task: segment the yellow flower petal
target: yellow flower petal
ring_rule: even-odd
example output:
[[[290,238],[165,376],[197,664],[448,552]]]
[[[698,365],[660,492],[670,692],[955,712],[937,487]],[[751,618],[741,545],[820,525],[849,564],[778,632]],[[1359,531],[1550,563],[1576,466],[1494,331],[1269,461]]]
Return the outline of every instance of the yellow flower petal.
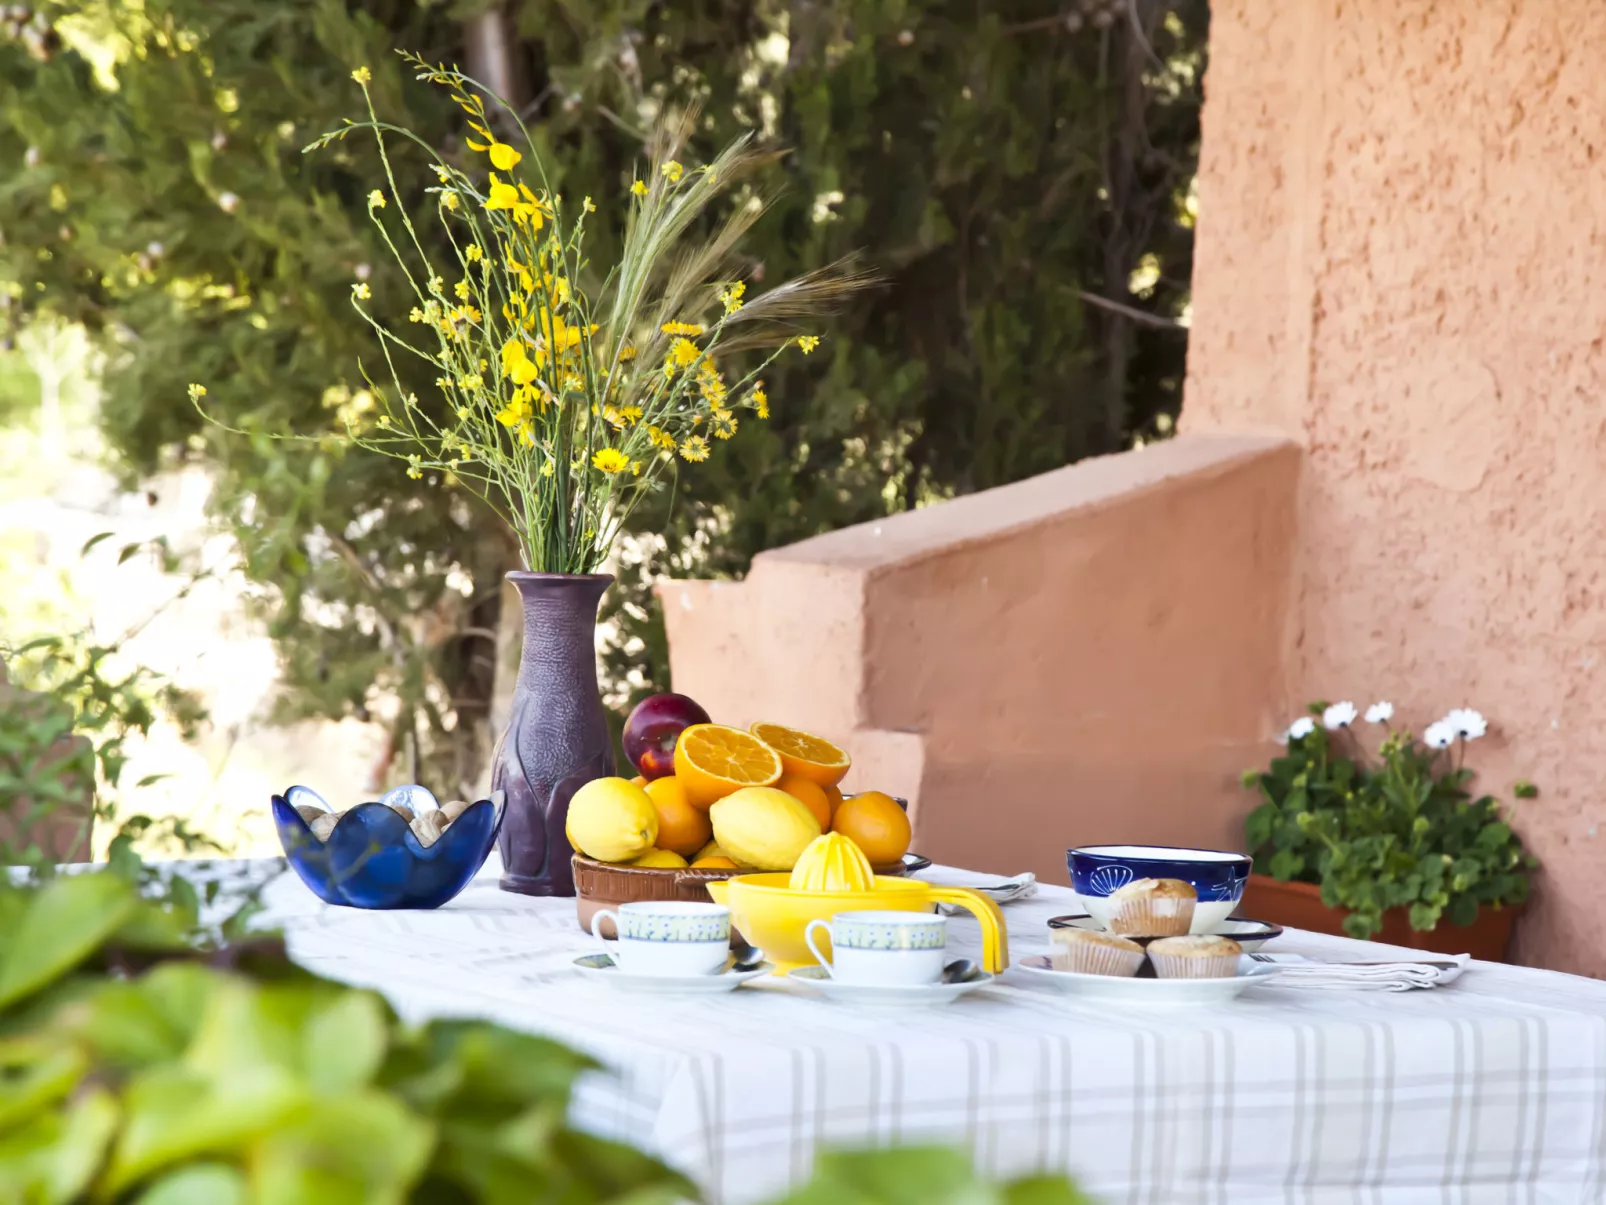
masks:
[[[510,171],[522,160],[522,154],[511,146],[500,142],[493,142],[489,148],[489,156],[493,166],[502,171]]]

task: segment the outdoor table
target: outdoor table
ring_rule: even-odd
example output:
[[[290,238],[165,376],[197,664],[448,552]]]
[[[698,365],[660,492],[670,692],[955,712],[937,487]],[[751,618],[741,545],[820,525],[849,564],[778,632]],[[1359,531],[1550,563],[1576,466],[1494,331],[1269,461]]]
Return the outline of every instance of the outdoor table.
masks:
[[[581,1081],[572,1109],[579,1127],[647,1149],[693,1177],[714,1202],[735,1205],[771,1199],[808,1179],[815,1155],[826,1148],[935,1143],[960,1147],[990,1176],[1067,1171],[1100,1202],[1390,1202],[1595,1202],[1606,1192],[1606,983],[1554,973],[1475,961],[1452,987],[1401,993],[1253,987],[1231,1004],[1195,1011],[1099,1006],[1043,988],[1018,970],[947,1007],[890,1016],[823,1000],[776,978],[720,996],[685,999],[629,995],[583,978],[570,963],[598,945],[578,928],[573,899],[530,898],[498,891],[495,858],[462,895],[437,911],[375,912],[323,905],[290,873],[266,888],[267,920],[284,926],[292,959],[329,978],[379,990],[406,1020],[472,1016],[554,1038],[592,1055],[607,1069]],[[1069,889],[1042,885],[1035,897],[1005,906],[1013,959],[1048,951],[1048,917],[1080,910]],[[1421,954],[1291,930],[1271,950],[1353,962]],[[951,952],[979,959],[979,929],[967,915],[950,920]],[[920,877],[963,885],[966,873],[938,866]]]

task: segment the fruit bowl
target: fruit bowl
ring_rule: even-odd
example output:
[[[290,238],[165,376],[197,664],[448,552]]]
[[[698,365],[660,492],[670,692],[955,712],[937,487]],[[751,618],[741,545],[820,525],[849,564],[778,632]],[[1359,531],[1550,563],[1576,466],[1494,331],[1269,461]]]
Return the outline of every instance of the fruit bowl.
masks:
[[[815,892],[790,890],[790,874],[782,873],[739,874],[704,885],[714,902],[729,904],[733,924],[751,944],[760,947],[782,976],[799,967],[817,964],[805,941],[805,931],[812,920],[828,920],[837,913],[859,910],[933,911],[938,903],[955,904],[973,913],[982,928],[984,969],[999,974],[1008,966],[1007,932],[1001,911],[988,897],[970,889],[938,887],[917,880],[877,875],[874,890],[861,892]]]
[[[572,861],[577,898],[577,919],[582,930],[590,934],[592,917],[601,909],[614,909],[623,903],[639,901],[659,901],[714,902],[707,884],[753,873],[742,869],[707,867],[658,868],[606,863],[576,853]],[[908,855],[903,865],[887,871],[877,870],[877,876],[894,877],[909,873],[910,860],[915,855]],[[603,937],[612,936],[612,924],[605,919]]]
[[[433,909],[458,895],[483,865],[497,837],[503,814],[502,800],[482,799],[467,806],[428,847],[422,844],[407,821],[387,802],[364,802],[340,814],[326,840],[319,840],[296,807],[310,805],[329,812],[328,804],[310,788],[298,786],[272,797],[271,806],[275,824],[288,862],[307,887],[327,903],[369,909]],[[420,788],[408,788],[410,801],[427,809],[435,807],[434,798]]]

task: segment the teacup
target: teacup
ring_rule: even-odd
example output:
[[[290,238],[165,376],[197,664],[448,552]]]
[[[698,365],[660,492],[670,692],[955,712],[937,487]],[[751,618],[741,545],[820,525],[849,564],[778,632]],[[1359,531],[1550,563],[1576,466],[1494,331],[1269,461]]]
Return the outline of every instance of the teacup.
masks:
[[[638,901],[621,904],[617,910],[601,909],[592,918],[592,933],[600,934],[600,921],[604,916],[612,920],[618,940],[601,940],[623,972],[653,976],[710,975],[723,969],[730,955],[730,912],[727,906],[710,903],[671,901]]]
[[[829,921],[815,919],[805,929],[805,943],[833,980],[870,985],[908,985],[937,983],[942,974],[946,941],[946,918],[928,913],[900,911],[854,911],[835,914]],[[832,958],[827,960],[815,942],[816,931],[827,930],[831,940]]]

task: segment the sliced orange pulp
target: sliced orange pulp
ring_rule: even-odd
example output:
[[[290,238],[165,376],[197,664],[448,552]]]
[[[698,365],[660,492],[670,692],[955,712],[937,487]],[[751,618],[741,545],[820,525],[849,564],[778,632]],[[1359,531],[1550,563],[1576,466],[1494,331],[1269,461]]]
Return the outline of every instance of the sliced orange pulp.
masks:
[[[851,765],[849,754],[830,741],[803,731],[772,723],[759,722],[751,725],[750,731],[779,754],[785,773],[805,778],[824,788],[835,786],[845,777]]]
[[[771,786],[781,777],[783,767],[780,755],[754,735],[732,727],[714,724],[698,724],[686,728],[677,740],[674,756],[675,776],[684,789],[687,800],[695,806],[706,809],[719,799],[741,788],[752,786]]]

